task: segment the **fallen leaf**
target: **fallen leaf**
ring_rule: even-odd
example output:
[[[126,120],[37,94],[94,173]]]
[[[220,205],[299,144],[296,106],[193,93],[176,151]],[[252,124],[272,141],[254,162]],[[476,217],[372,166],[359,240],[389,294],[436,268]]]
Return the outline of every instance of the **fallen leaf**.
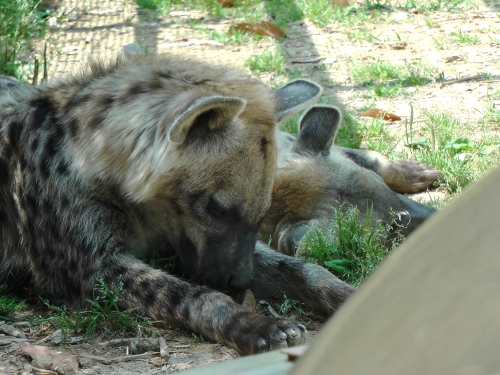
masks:
[[[244,23],[238,23],[234,25],[231,25],[230,29],[228,32],[229,35],[232,35],[234,31],[239,31],[249,33],[255,33],[255,26],[249,23],[242,22]]]
[[[270,22],[266,21],[260,21],[258,24],[259,28],[260,27],[268,33],[268,35],[276,39],[282,38],[286,35],[285,34],[280,28]]]
[[[248,33],[252,33],[263,36],[271,37],[277,39],[282,38],[286,35],[280,28],[273,24],[267,21],[261,21],[256,25],[248,23],[239,23],[231,26],[228,34],[232,35],[234,31],[239,31]]]
[[[454,55],[452,56],[446,57],[444,58],[445,62],[449,63],[451,62],[464,60],[463,59],[461,56]]]
[[[405,42],[397,42],[399,43],[391,44],[390,47],[391,49],[396,50],[403,50],[407,47],[407,43]]]
[[[353,5],[353,1],[351,0],[332,0],[331,3],[333,7],[338,6],[343,7],[345,8],[350,6]]]
[[[234,1],[232,0],[217,0],[218,3],[224,8],[234,7]]]
[[[51,369],[54,370],[59,366],[65,364],[73,368],[77,373],[78,369],[78,363],[76,357],[70,354],[66,353],[58,352],[49,350],[47,346],[34,345],[27,342],[19,342],[18,344],[23,351],[28,354],[33,358],[41,355],[45,355],[51,357],[52,361]]]
[[[364,117],[381,118],[384,120],[389,121],[398,121],[402,118],[398,116],[388,112],[376,108],[372,108],[361,114],[360,116]]]

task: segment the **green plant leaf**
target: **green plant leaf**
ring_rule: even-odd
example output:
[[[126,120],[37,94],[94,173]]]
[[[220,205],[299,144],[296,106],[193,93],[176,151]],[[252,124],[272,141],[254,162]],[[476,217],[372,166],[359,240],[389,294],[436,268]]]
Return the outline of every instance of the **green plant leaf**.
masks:
[[[333,271],[337,273],[341,274],[347,271],[352,265],[352,261],[347,259],[336,259],[332,260],[323,262],[325,266],[329,267]]]
[[[418,140],[405,143],[405,146],[411,149],[424,149],[429,148],[429,143],[430,145],[429,139],[426,137],[422,137],[418,139]]]
[[[444,147],[446,149],[450,149],[454,153],[460,153],[465,151],[469,151],[473,150],[476,146],[474,142],[469,139],[470,138],[459,137],[454,140],[447,142]]]

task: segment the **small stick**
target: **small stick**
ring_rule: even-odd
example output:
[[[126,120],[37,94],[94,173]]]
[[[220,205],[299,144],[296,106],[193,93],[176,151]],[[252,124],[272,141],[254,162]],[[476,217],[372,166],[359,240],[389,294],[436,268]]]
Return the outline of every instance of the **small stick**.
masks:
[[[24,338],[27,336],[21,330],[17,329],[10,325],[5,324],[1,324],[3,325],[0,325],[0,332],[2,332],[11,336],[16,337]]]
[[[485,79],[489,77],[488,76],[487,74],[481,74],[473,76],[447,81],[442,83],[440,87],[442,88],[443,87],[451,84],[465,82],[469,81],[476,80],[480,81]]]
[[[124,362],[151,358],[159,355],[161,353],[159,352],[146,352],[146,353],[135,355],[131,355],[118,357],[109,359],[110,362]]]

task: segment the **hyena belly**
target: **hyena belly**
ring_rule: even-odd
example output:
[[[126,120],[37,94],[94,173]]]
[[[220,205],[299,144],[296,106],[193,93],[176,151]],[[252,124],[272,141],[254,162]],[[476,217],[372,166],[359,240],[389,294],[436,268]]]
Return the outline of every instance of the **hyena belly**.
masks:
[[[275,128],[276,113],[273,93],[261,84],[224,68],[176,58],[142,56],[138,59],[110,64],[92,64],[89,72],[40,87],[2,88],[0,103],[0,282],[14,287],[25,281],[47,294],[81,304],[91,296],[96,279],[101,278],[110,285],[123,281],[124,293],[118,304],[125,309],[135,308],[138,312],[156,319],[162,319],[236,348],[240,353],[248,354],[302,341],[304,329],[286,320],[276,320],[253,313],[212,288],[228,291],[244,290],[251,286],[254,266],[257,284],[278,271],[285,262],[264,249],[255,252],[258,229],[270,205],[276,163]],[[152,248],[158,256],[178,254],[183,273],[199,283],[188,283],[162,271],[153,269],[138,258],[149,255]],[[323,300],[318,307],[333,310],[340,302]],[[301,283],[312,283],[311,275],[306,272],[297,276]],[[305,264],[292,261],[288,268],[300,273]]]

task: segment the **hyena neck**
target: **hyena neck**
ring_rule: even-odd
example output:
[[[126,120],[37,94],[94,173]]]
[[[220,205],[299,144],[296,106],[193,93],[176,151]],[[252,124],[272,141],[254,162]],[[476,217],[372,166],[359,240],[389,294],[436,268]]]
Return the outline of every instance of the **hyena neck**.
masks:
[[[283,223],[307,220],[311,220],[324,205],[323,199],[328,186],[323,173],[314,160],[309,158],[295,155],[295,157],[279,167],[277,171],[273,187],[271,208],[264,220],[259,233],[259,238],[264,241],[268,240],[270,236],[275,236],[275,233]]]

